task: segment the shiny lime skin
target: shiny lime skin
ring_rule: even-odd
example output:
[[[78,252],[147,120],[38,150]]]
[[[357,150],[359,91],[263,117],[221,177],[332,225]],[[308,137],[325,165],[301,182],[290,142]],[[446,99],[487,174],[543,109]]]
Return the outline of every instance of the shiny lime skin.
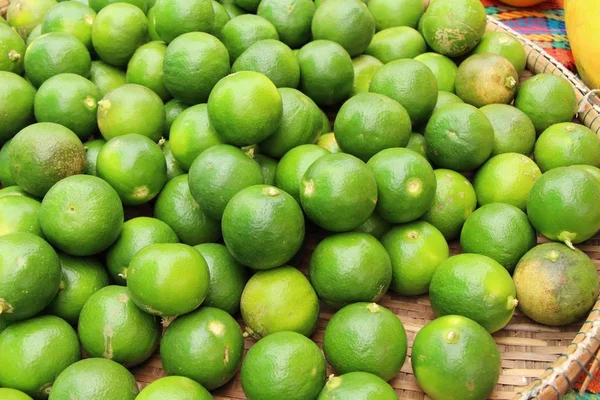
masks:
[[[0,385],[20,390],[31,396],[44,399],[48,397],[50,387],[59,374],[66,368],[81,359],[79,343],[75,330],[65,321],[55,316],[42,316],[19,322],[11,325],[0,334],[0,351],[3,356],[3,361],[0,365]]]
[[[102,288],[110,284],[110,279],[106,270],[102,264],[98,259],[90,257],[72,257],[65,254],[59,254],[62,271],[62,278],[58,294],[49,305],[46,310],[50,314],[58,316],[73,325],[77,324],[81,310],[88,299],[96,292]]]
[[[128,62],[126,74],[127,83],[132,83],[144,86],[152,90],[164,101],[167,101],[172,97],[166,88],[164,83],[163,66],[163,62],[167,47],[163,42],[150,42],[139,47]]]
[[[368,161],[367,165],[373,172],[378,188],[378,200],[376,208],[376,212],[390,223],[404,223],[412,221],[422,216],[431,206],[433,202],[437,185],[433,169],[426,159],[412,150],[401,148],[390,148],[377,153]]]
[[[278,165],[278,161],[262,154],[255,154],[254,159],[261,167],[263,174],[263,180],[264,184],[269,185],[274,185],[275,181],[276,173]]]
[[[412,132],[408,143],[406,147],[407,148],[416,152],[427,159],[426,150],[426,145],[424,136],[420,133]]]
[[[440,90],[438,93],[438,97],[435,108],[434,108],[433,112],[434,112],[443,107],[449,104],[465,103],[464,102],[460,97],[459,97],[453,93]]]
[[[34,109],[33,109],[35,93],[35,89],[28,81],[16,74],[4,71],[0,71],[0,79],[3,83],[0,92],[0,112],[3,116],[3,122],[0,126],[0,143],[3,143],[10,139],[23,128],[34,121]]]
[[[164,104],[165,118],[165,124],[164,128],[163,137],[169,138],[170,130],[172,125],[177,117],[185,110],[190,107],[188,105],[176,99],[172,99]]]
[[[71,34],[81,41],[89,50],[93,50],[92,41],[92,27],[97,13],[91,8],[81,2],[75,1],[64,1],[53,7],[47,12],[41,25],[41,34],[45,34],[51,32],[66,32]]]
[[[121,234],[117,240],[106,252],[106,265],[114,282],[120,285],[126,285],[127,270],[132,259],[140,250],[151,244],[160,243],[178,243],[179,240],[176,234],[168,224],[158,219],[147,217],[139,217],[126,221],[123,225]]]
[[[492,31],[484,33],[478,45],[473,49],[472,54],[491,53],[501,55],[510,61],[519,74],[525,69],[527,61],[527,55],[523,46],[519,40],[511,34],[504,32],[497,32]]]
[[[426,52],[427,48],[425,41],[418,31],[411,27],[401,26],[384,29],[375,34],[372,41],[366,49],[365,54],[375,57],[385,64],[398,59],[405,59],[414,58]]]
[[[392,279],[390,287],[396,293],[406,296],[420,295],[428,292],[431,280],[438,266],[449,257],[450,251],[447,243],[441,232],[432,225],[422,220],[394,227],[385,234],[381,240],[390,257],[392,265]]]
[[[374,73],[382,67],[383,63],[376,58],[368,55],[362,55],[352,59],[354,71],[354,81],[352,93],[353,96],[361,93],[365,93],[369,91],[369,86]],[[329,132],[329,128],[327,131],[323,131],[323,133]]]
[[[406,147],[410,136],[412,127],[410,117],[404,108],[397,102],[386,96],[374,93],[361,93],[346,101],[339,111],[335,120],[334,129],[336,139],[341,149],[345,152],[356,156],[366,162],[377,153],[383,150],[394,147]]]
[[[165,222],[175,231],[181,242],[193,246],[203,243],[216,242],[221,238],[221,230],[220,221],[212,218],[205,214],[198,203],[192,196],[189,188],[188,175],[186,174],[174,178],[167,183],[157,198],[154,209],[154,216],[159,219]]]
[[[527,204],[527,212],[530,222],[536,230],[551,240],[562,241],[568,244],[580,243],[592,237],[600,228],[600,210],[597,206],[596,201],[600,196],[600,186],[592,174],[577,167],[559,167],[546,172],[536,181],[531,190]]]
[[[164,42],[169,43],[178,37],[189,32],[199,31],[202,32],[212,32],[214,24],[215,14],[210,0],[157,0],[154,7],[156,18],[156,31],[159,36]]]
[[[22,196],[5,196],[0,199],[0,236],[15,232],[28,232],[34,234],[43,238],[43,233],[40,226],[38,216],[41,203],[36,200]]]
[[[237,261],[254,269],[268,269],[280,266],[288,262],[298,251],[302,245],[305,231],[304,216],[300,207],[293,197],[285,192],[272,186],[262,185],[255,185],[244,189],[237,193],[228,203],[223,214],[222,225],[223,239],[228,249]]]
[[[218,38],[219,38],[223,28],[226,24],[231,18],[223,5],[215,0],[211,0],[212,5],[214,14],[214,25],[212,30],[212,34]]]
[[[246,14],[232,19],[221,29],[220,37],[223,43],[227,48],[232,65],[242,53],[255,43],[262,40],[279,40],[279,36],[275,27],[266,19],[260,16],[251,14]]]
[[[166,160],[159,146],[146,136],[135,134],[129,134],[112,138],[103,146],[98,155],[97,162],[97,173],[99,177],[107,181],[117,192],[125,205],[137,205],[146,203],[158,195],[167,180]]]
[[[433,310],[437,316],[452,315],[461,315],[474,320],[491,333],[495,332],[503,328],[511,319],[517,304],[515,287],[509,273],[501,264],[484,255],[464,253],[450,257],[439,265],[434,274],[429,289],[429,296]]]
[[[16,184],[15,180],[10,171],[10,164],[8,156],[8,151],[11,140],[6,141],[0,148],[0,184],[4,187],[15,186]]]
[[[204,258],[208,266],[210,279],[208,293],[203,304],[207,307],[214,307],[225,311],[234,316],[239,311],[241,296],[249,276],[247,268],[236,261],[224,245],[215,243],[205,243],[194,247]]]
[[[418,55],[414,59],[423,63],[428,66],[435,75],[438,85],[438,90],[447,92],[448,93],[454,93],[455,89],[455,85],[456,73],[458,68],[455,62],[451,59],[438,53],[429,52]]]
[[[165,157],[166,164],[167,170],[167,182],[178,176],[183,175],[186,171],[182,167],[177,161],[174,156],[171,149],[170,143],[167,139],[162,145],[162,150]]]
[[[534,158],[541,171],[545,172],[553,168],[575,165],[588,165],[600,167],[600,138],[590,129],[582,125],[569,122],[554,125],[545,130],[539,137],[535,143]]]
[[[352,232],[332,235],[326,238],[317,245],[310,259],[309,278],[320,300],[335,308],[341,308],[349,304],[360,302],[377,302],[381,299],[389,287],[392,277],[392,269],[390,258],[385,249],[377,239],[370,234]]]
[[[189,171],[189,186],[192,196],[197,202],[205,213],[212,218],[221,219],[226,206],[233,196],[241,190],[247,187],[263,183],[262,171],[259,164],[238,148],[228,145],[216,145],[206,150],[195,159]]]
[[[368,233],[369,234],[380,240],[387,231],[391,228],[391,224],[390,224],[374,212],[364,223],[354,230],[356,232]]]
[[[145,13],[148,9],[149,5],[152,0],[127,0],[123,1],[115,0],[88,0],[85,2],[89,3],[90,7],[96,11],[96,12],[100,12],[103,8],[113,3],[119,2],[128,3],[134,5],[139,8]]]
[[[0,24],[0,36],[2,39],[2,47],[0,50],[0,70],[5,71],[12,72],[19,75],[22,75],[24,70],[23,63],[23,58],[25,51],[25,42],[17,32],[9,26],[4,24]]]
[[[292,331],[307,336],[311,335],[316,329],[319,316],[319,304],[317,296],[308,279],[296,268],[289,266],[284,266],[276,268],[258,272],[250,278],[243,291],[241,301],[241,311],[242,317],[247,326],[246,330],[250,336],[259,338],[283,331]]]
[[[161,358],[165,372],[169,375],[175,375],[188,377],[199,383],[208,390],[212,390],[223,385],[233,378],[241,363],[244,350],[244,340],[241,329],[235,319],[225,311],[209,307],[204,307],[187,315],[179,317],[169,325],[161,341]]]
[[[356,399],[369,400],[397,400],[398,398],[393,388],[387,382],[375,375],[369,373],[356,371],[348,373],[337,377],[331,376],[316,400],[352,400]]]
[[[76,175],[65,179],[55,185],[43,199],[40,211],[40,220],[43,232],[50,242],[59,249],[73,256],[87,256],[96,254],[106,249],[116,240],[120,233],[124,219],[123,207],[118,195],[110,185],[101,179],[93,176],[81,175]]]
[[[492,337],[477,323],[465,317],[452,315],[439,318],[431,322],[421,329],[415,338],[413,345],[411,361],[417,382],[426,393],[433,398],[441,400],[453,400],[457,399],[476,400],[487,398],[492,392],[498,380],[501,370],[501,361],[498,349]]]
[[[407,340],[405,331],[402,323],[397,316],[388,309],[375,303],[366,303],[362,302],[349,305],[336,312],[328,323],[323,340],[323,347],[326,358],[338,374],[360,371],[374,374],[387,381],[394,377],[404,363],[407,353]]]
[[[188,378],[177,376],[169,376],[157,380],[153,382],[141,391],[135,400],[213,400],[212,395],[202,386],[198,383]]]
[[[364,162],[354,156],[342,153],[325,155],[313,163],[303,176],[300,187],[300,196],[302,207],[310,219],[321,227],[334,232],[341,232],[353,230],[366,221],[375,208],[377,201],[377,185],[374,175]]]
[[[262,339],[250,349],[243,363],[241,370],[242,389],[249,400],[276,400],[281,399],[298,400],[315,399],[318,395],[325,383],[326,373],[326,365],[322,353],[315,343],[309,339],[295,332],[279,332]],[[300,375],[304,379],[297,379]]]
[[[209,282],[209,270],[206,262],[200,254],[190,246],[177,243],[151,244],[138,252],[131,261],[128,271],[127,285],[134,303],[143,310],[151,314],[166,317],[185,314],[197,308],[204,300],[208,292]]]
[[[300,203],[300,185],[303,175],[313,162],[325,155],[330,153],[329,151],[319,146],[312,144],[308,144],[294,147],[284,155],[279,162],[275,177],[275,185],[294,197]]]
[[[0,388],[0,397],[6,400],[32,400],[32,398],[26,394],[22,392],[15,389],[5,388]]]
[[[511,274],[519,259],[528,251],[536,245],[537,239],[535,231],[529,222],[526,214],[518,208],[509,204],[497,203],[492,203],[483,206],[472,213],[466,221],[462,229],[460,238],[461,246],[464,252],[486,255],[503,265]]]
[[[9,186],[5,187],[2,189],[0,189],[0,197],[9,196],[21,196],[28,197],[33,199],[37,199],[35,197],[31,195],[26,192],[21,188],[19,186],[13,185],[14,186]]]
[[[124,287],[114,285],[102,288],[91,296],[85,304],[81,312],[78,324],[78,332],[82,347],[90,357],[101,357],[109,359],[128,367],[139,365],[151,356],[158,345],[162,329],[159,319],[149,314],[144,312],[133,303],[129,290]]]
[[[69,400],[74,397],[80,400],[134,400],[139,392],[138,386],[134,377],[125,367],[111,360],[100,358],[85,359],[73,364],[62,372],[52,387],[49,400]]]
[[[61,278],[61,271],[59,258],[50,245],[38,236],[23,231],[0,236],[0,316],[9,321],[17,321],[32,317],[44,309],[52,300],[58,291]]]
[[[95,60],[91,62],[90,79],[98,88],[102,96],[119,87],[126,84],[126,73],[123,71],[102,61]]]
[[[294,49],[299,48],[303,45],[311,40],[311,23],[315,10],[315,6],[313,2],[309,0],[261,0],[256,14],[266,19],[274,25],[279,35],[279,40]]]
[[[95,139],[84,143],[84,147],[86,151],[86,161],[84,173],[88,175],[96,175],[96,169],[98,153],[102,147],[106,142],[104,139]]]
[[[479,109],[487,116],[494,130],[494,143],[491,156],[511,152],[523,154],[528,156],[532,153],[536,139],[536,134],[535,127],[527,115],[517,108],[509,105],[501,104],[490,104]]]

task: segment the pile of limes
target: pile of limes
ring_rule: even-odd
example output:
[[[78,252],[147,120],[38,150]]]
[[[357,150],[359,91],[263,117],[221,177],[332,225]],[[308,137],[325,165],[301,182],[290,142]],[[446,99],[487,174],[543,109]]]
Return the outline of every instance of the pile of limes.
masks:
[[[486,13],[479,0],[436,0],[426,9],[419,0],[81,0],[13,0],[0,24],[0,257],[0,399],[5,400],[207,400],[240,371],[242,389],[249,400],[393,400],[398,396],[389,383],[406,363],[408,339],[413,340],[411,364],[419,385],[433,400],[484,399],[490,395],[501,373],[500,354],[491,335],[509,323],[516,307],[539,324],[562,325],[577,322],[589,312],[599,292],[598,278],[592,261],[576,247],[600,230],[600,139],[586,127],[572,122],[576,107],[575,91],[563,77],[542,73],[520,84],[527,57],[519,41],[506,33],[486,32]],[[428,295],[437,318],[414,335],[382,301],[390,291],[401,296]],[[163,369],[168,376],[140,391],[130,369],[147,361],[159,346]],[[465,254],[450,256],[448,241],[459,240]],[[323,352],[310,338],[319,325],[325,331],[313,337],[323,343]],[[554,242],[536,246],[536,231]],[[326,378],[327,362],[336,374]]]

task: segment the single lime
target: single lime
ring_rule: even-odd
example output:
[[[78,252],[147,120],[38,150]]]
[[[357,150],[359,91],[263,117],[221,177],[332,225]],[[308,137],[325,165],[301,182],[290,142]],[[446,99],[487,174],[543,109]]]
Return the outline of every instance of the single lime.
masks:
[[[150,42],[139,47],[132,56],[127,66],[126,78],[128,83],[138,84],[147,87],[153,91],[164,101],[168,101],[171,97],[164,83],[163,64],[167,46],[161,42]]]
[[[399,26],[385,29],[375,34],[371,42],[364,52],[378,59],[383,63],[386,64],[392,61],[400,59],[413,58],[426,52],[426,45],[425,41],[419,32],[413,28],[405,26]]]
[[[8,25],[0,24],[0,40],[2,40],[2,48],[0,48],[0,71],[5,71],[12,72],[19,75],[22,75],[24,71],[23,60],[25,49],[25,42],[17,32]]]
[[[543,173],[554,168],[575,165],[588,165],[600,167],[600,138],[588,128],[582,125],[570,122],[567,122],[553,125],[547,129],[540,135],[535,144],[534,155],[535,160]]]
[[[311,25],[316,6],[309,0],[264,0],[260,2],[257,10],[257,14],[272,23],[278,33],[280,40],[292,48],[299,48],[303,45],[311,40]]]
[[[165,157],[166,164],[167,168],[167,182],[174,178],[181,175],[185,174],[187,172],[183,168],[178,162],[175,158],[172,152],[170,142],[167,140],[162,143],[162,150]]]
[[[11,140],[10,139],[3,144],[0,148],[0,185],[6,188],[7,187],[16,185],[16,182],[10,171],[10,164],[8,155],[8,151]]]
[[[536,138],[536,132],[533,124],[527,115],[517,108],[509,105],[501,104],[490,104],[480,109],[486,116],[492,125],[494,130],[494,143],[492,152],[492,156],[504,153],[518,153],[526,155],[530,155],[533,151]]]
[[[85,166],[84,173],[90,175],[96,175],[96,169],[98,153],[102,147],[106,142],[104,139],[96,139],[84,143],[84,147],[86,152],[86,162]]]
[[[365,55],[360,55],[352,60],[354,72],[354,80],[353,89],[351,95],[353,96],[362,93],[367,93],[374,73],[382,67],[383,63],[373,56]],[[326,133],[331,129],[323,130],[323,133]]]
[[[397,26],[408,26],[413,28],[417,27],[418,22],[425,11],[425,7],[423,2],[418,0],[371,0],[367,2],[369,10],[375,19],[376,27],[378,31]]]
[[[351,400],[359,398],[364,399],[395,400],[398,398],[393,388],[382,379],[375,375],[363,372],[352,372],[336,377],[331,375],[327,383],[319,395],[318,400]]]
[[[220,36],[229,53],[231,63],[234,63],[239,56],[253,44],[259,41],[269,39],[279,40],[279,36],[275,27],[266,19],[260,16],[251,14],[246,14],[231,19],[222,29]]]
[[[176,99],[172,99],[164,104],[165,118],[165,122],[163,134],[163,137],[169,138],[170,132],[172,125],[177,117],[185,110],[190,106]]]
[[[278,161],[262,154],[255,154],[254,159],[261,167],[263,175],[263,183],[267,185],[275,185],[275,181],[276,173],[278,165]]]
[[[391,224],[386,221],[376,213],[374,212],[364,223],[353,231],[358,232],[367,233],[373,236],[379,240],[391,229]]]
[[[164,42],[169,43],[178,37],[189,32],[205,32],[212,33],[214,26],[215,15],[211,0],[157,0],[154,7],[156,30],[159,36]]]
[[[519,40],[514,36],[504,32],[495,31],[485,32],[480,41],[471,54],[478,54],[487,53],[496,54],[504,57],[512,63],[518,73],[520,73],[525,69],[527,60],[527,55],[523,46]]]
[[[0,79],[2,82],[0,89],[0,113],[3,117],[0,127],[0,143],[4,143],[15,135],[22,129],[34,121],[34,100],[36,92],[34,87],[26,80],[18,75],[10,72],[0,71]]]
[[[436,78],[438,85],[438,90],[447,92],[454,93],[455,89],[455,84],[458,67],[452,59],[437,53],[430,52],[417,55],[414,59],[423,63],[431,70]]]
[[[90,51],[93,49],[92,42],[92,27],[94,23],[96,15],[96,11],[81,2],[75,1],[63,1],[50,9],[45,16],[41,26],[41,34],[53,32],[66,32],[71,34],[81,41]]]
[[[91,64],[90,75],[90,80],[97,86],[101,96],[103,96],[115,89],[126,84],[126,74],[124,71],[98,60],[94,60]]]
[[[312,163],[329,152],[322,147],[311,144],[306,144],[294,148],[287,152],[281,159],[278,165],[275,178],[275,185],[294,197],[300,203],[300,185],[303,175]]]
[[[424,137],[421,133],[412,132],[407,145],[406,148],[412,150],[416,152],[422,156],[427,159],[426,142]]]
[[[153,382],[141,391],[135,400],[180,400],[184,399],[197,400],[213,400],[212,395],[200,384],[186,377],[173,376],[160,378]]]
[[[5,196],[0,199],[0,236],[15,232],[28,232],[43,238],[43,233],[40,226],[38,215],[41,204],[39,201],[23,196]]]

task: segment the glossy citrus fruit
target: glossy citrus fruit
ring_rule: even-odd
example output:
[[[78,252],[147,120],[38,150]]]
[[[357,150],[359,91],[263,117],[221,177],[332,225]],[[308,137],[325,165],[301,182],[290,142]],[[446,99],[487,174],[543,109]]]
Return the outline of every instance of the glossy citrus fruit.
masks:
[[[128,83],[138,84],[147,87],[153,91],[164,101],[168,101],[171,97],[164,83],[163,63],[167,47],[164,43],[155,41],[145,44],[139,47],[132,56],[127,65],[126,78]]]
[[[394,400],[398,398],[392,387],[382,379],[375,375],[364,372],[351,372],[343,375],[335,376],[331,375],[327,383],[316,400],[349,400],[358,398],[367,399]]]
[[[306,43],[311,40],[311,24],[316,7],[312,1],[308,0],[268,0],[260,2],[256,13],[270,22],[276,27],[280,40],[292,48],[299,48]]]
[[[527,115],[515,107],[503,104],[491,104],[481,108],[480,111],[483,112],[490,122],[494,130],[494,142],[491,156],[506,153],[518,153],[528,155],[532,154],[536,138],[536,134],[535,127]]]
[[[575,165],[588,165],[600,167],[600,138],[592,131],[583,125],[569,122],[552,125],[540,135],[535,144],[534,155],[535,160],[543,173],[554,168]]]
[[[181,35],[191,32],[205,32],[212,33],[214,26],[215,15],[211,0],[157,0],[154,7],[156,31],[162,41],[169,43]]]
[[[258,41],[270,39],[275,40],[279,40],[279,36],[275,27],[266,19],[260,16],[251,14],[245,14],[232,19],[223,27],[220,36],[229,53],[231,64],[246,50],[252,45]]]
[[[426,49],[426,45],[425,41],[419,32],[413,28],[405,26],[400,26],[385,29],[376,33],[369,45],[365,50],[365,54],[375,57],[385,64],[395,60],[409,58],[414,58],[419,55],[425,53]]]
[[[504,32],[491,31],[484,33],[478,45],[473,49],[472,54],[478,54],[487,53],[496,54],[504,57],[512,63],[518,73],[520,73],[526,68],[527,55],[520,41],[514,36]]]
[[[300,202],[300,186],[302,178],[307,169],[318,159],[330,152],[320,146],[310,144],[306,144],[295,147],[286,153],[281,159],[278,165],[275,177],[275,185],[283,190],[295,198],[297,202]]]
[[[153,382],[141,391],[135,400],[177,400],[181,399],[206,400],[213,400],[212,395],[200,384],[186,377],[173,376],[160,378]]]

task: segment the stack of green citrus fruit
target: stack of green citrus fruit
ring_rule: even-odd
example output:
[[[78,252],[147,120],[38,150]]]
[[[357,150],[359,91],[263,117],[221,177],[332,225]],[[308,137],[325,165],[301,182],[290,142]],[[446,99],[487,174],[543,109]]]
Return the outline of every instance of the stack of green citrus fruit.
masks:
[[[436,318],[414,338],[411,363],[419,385],[432,399],[484,399],[492,392],[500,373],[500,354],[490,334],[504,328],[517,308],[540,324],[561,325],[577,322],[589,312],[599,292],[598,278],[592,261],[576,247],[600,230],[600,138],[589,129],[573,122],[576,95],[568,80],[541,73],[518,86],[526,59],[522,44],[508,34],[485,32],[485,10],[478,0],[435,0],[426,10],[421,0],[86,0],[14,0],[0,28],[0,398],[65,400],[208,399],[240,371],[242,389],[249,400],[390,400],[398,397],[389,383],[404,365],[409,345],[402,321],[382,304],[390,290],[396,296],[429,295]],[[165,377],[140,390],[129,368],[145,363],[159,346]],[[309,338],[318,329],[321,306],[333,314],[322,336],[323,351]],[[457,239],[466,254],[450,256],[449,242]],[[536,231],[555,242],[536,247]],[[244,339],[258,340],[244,358]],[[337,374],[326,379],[327,362]]]

